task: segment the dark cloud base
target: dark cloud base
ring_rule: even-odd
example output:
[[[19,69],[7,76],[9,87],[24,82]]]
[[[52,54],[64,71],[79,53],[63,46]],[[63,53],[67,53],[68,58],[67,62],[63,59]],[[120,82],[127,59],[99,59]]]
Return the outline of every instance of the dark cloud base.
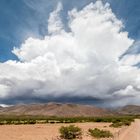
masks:
[[[66,97],[62,96],[64,97],[56,97],[58,98],[50,97],[41,97],[43,98],[39,97],[40,98],[36,97],[18,97],[14,98],[2,99],[4,100],[0,99],[0,103],[3,104],[11,105],[22,104],[40,103],[56,102],[63,103],[68,103],[83,104],[87,104],[99,106],[103,106],[109,101],[107,100],[99,99],[91,97]]]

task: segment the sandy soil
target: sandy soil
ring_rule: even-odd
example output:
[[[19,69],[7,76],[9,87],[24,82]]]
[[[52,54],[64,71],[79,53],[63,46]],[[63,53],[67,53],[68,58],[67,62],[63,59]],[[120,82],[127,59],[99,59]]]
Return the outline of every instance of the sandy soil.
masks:
[[[0,140],[57,140],[57,139],[59,136],[59,128],[62,126],[71,125],[69,124],[36,124],[34,125],[4,125],[0,126]],[[136,120],[130,127],[116,128],[111,128],[109,127],[110,123],[76,123],[73,125],[80,126],[78,127],[82,128],[83,134],[82,140],[92,140],[94,139],[89,136],[88,136],[87,132],[89,128],[97,128],[102,129],[109,130],[113,133],[115,137],[114,136],[113,140],[140,140],[140,120]],[[112,140],[110,139],[103,139],[106,140]]]
[[[140,140],[140,120],[135,120],[134,124],[133,122],[131,126],[127,128],[124,132],[122,131],[120,131],[119,138],[117,139],[122,140]]]

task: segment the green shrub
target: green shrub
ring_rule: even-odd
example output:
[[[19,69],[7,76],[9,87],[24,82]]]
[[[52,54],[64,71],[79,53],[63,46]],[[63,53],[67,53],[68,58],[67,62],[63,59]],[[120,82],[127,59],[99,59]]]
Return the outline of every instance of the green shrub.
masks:
[[[119,121],[121,122],[117,121],[113,122],[110,126],[111,127],[115,127],[116,128],[124,126],[130,126],[132,121],[130,120],[122,120],[124,121]]]
[[[120,123],[113,123],[109,126],[111,127],[113,127],[117,128],[123,126],[122,122],[118,122]]]
[[[65,126],[67,127],[62,126],[59,131],[60,131],[61,136],[60,134],[60,136],[61,138],[71,140],[69,139],[73,140],[72,139],[80,138],[82,134],[81,128],[78,127],[73,125],[69,125],[71,126]]]
[[[106,138],[113,137],[113,134],[109,131],[105,130],[101,130],[97,128],[93,129],[90,129],[88,130],[90,135],[93,137],[98,138]]]
[[[0,122],[0,125],[4,125],[4,122]]]
[[[30,120],[29,119],[28,124],[36,124],[36,121],[34,120]]]
[[[129,121],[124,121],[124,125],[126,126],[130,126],[131,124],[131,122]]]

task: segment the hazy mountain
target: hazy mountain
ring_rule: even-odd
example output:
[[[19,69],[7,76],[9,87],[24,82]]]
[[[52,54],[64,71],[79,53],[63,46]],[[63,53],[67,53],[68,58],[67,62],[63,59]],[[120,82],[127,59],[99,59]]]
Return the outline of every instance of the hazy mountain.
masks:
[[[105,109],[100,108],[93,106],[88,105],[70,104],[53,103],[49,103],[47,104],[35,104],[23,105],[18,105],[7,107],[0,109],[0,114],[11,115],[11,114],[16,115],[36,115],[53,116],[62,116],[66,117],[71,116],[75,117],[78,116],[102,116],[109,115],[113,114],[109,111]]]
[[[140,115],[140,106],[134,105],[128,105],[117,109],[116,111],[120,114],[124,114],[133,115]]]
[[[56,103],[50,102],[52,103],[42,104],[23,104],[6,107],[4,107],[0,106],[0,115],[31,115],[36,116],[34,115],[51,116],[60,116],[67,117],[74,116],[72,117],[83,116],[100,116],[117,115],[136,115],[140,114],[140,106],[133,105],[129,105],[122,107],[118,108],[115,110],[111,111],[107,109],[100,108],[95,106],[88,105],[72,104],[67,103],[67,104],[60,103]]]

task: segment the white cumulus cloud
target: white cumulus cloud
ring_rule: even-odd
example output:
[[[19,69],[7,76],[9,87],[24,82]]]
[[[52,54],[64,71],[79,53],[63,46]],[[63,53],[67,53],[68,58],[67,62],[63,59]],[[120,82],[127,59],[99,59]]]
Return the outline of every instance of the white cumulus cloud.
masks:
[[[126,99],[132,96],[137,103],[140,92],[140,72],[139,68],[133,66],[140,60],[140,57],[133,54],[126,55],[119,59],[128,49],[133,44],[133,40],[129,38],[127,32],[122,31],[123,25],[121,21],[117,19],[113,12],[111,10],[108,3],[104,5],[100,0],[95,3],[92,3],[88,5],[81,10],[74,9],[68,12],[68,18],[69,20],[68,24],[70,31],[68,32],[65,31],[59,13],[63,9],[61,4],[59,3],[55,11],[52,12],[48,21],[48,28],[49,34],[44,37],[44,39],[39,39],[30,37],[18,48],[13,48],[13,53],[18,57],[20,61],[14,61],[10,60],[4,63],[0,63],[0,91],[2,95],[0,98],[6,98],[23,96],[42,97],[46,98],[49,96],[55,97],[54,98],[63,96],[68,97],[91,97],[101,99],[117,99],[121,97]],[[131,103],[131,98],[130,100],[125,103]]]

